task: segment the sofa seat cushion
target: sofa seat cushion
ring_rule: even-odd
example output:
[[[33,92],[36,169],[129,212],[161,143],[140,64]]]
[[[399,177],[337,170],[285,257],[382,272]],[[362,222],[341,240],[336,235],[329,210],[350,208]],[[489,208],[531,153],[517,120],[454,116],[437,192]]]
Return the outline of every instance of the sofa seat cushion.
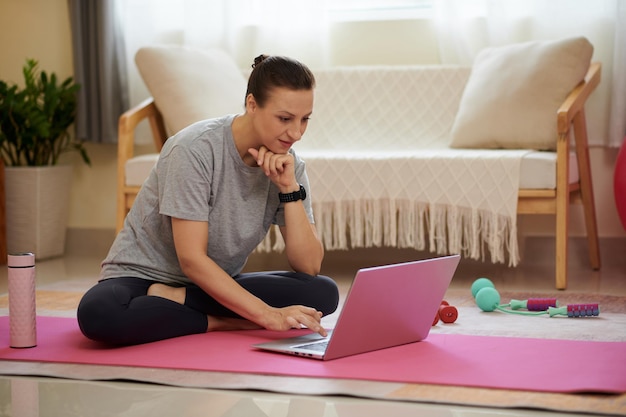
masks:
[[[520,189],[556,189],[556,168],[557,156],[555,152],[533,151],[524,156],[521,163],[520,172]],[[569,174],[568,178],[570,184],[579,182],[579,176],[578,165],[575,152],[571,152],[569,162]]]
[[[157,162],[159,158],[159,154],[154,153],[152,154],[145,154],[134,157],[127,160],[125,166],[125,184],[128,186],[141,186],[147,178],[150,172]]]

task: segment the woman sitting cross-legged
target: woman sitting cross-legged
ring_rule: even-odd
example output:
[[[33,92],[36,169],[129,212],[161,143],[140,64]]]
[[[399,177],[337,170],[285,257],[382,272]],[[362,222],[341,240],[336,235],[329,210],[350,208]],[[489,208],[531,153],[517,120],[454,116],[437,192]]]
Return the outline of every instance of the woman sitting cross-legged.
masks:
[[[285,330],[304,326],[322,335],[327,333],[320,323],[321,317],[335,311],[339,301],[337,285],[331,278],[319,274],[324,253],[313,223],[311,200],[306,194],[309,184],[304,163],[291,148],[305,132],[313,107],[315,78],[306,66],[290,58],[262,55],[255,60],[245,98],[245,113],[196,122],[166,141],[157,164],[142,187],[102,266],[101,280],[84,295],[77,310],[80,331],[90,339],[116,345],[131,345],[209,331],[263,328],[273,330]],[[278,224],[285,244],[285,253],[292,271],[242,273],[248,256],[264,238],[272,224]]]

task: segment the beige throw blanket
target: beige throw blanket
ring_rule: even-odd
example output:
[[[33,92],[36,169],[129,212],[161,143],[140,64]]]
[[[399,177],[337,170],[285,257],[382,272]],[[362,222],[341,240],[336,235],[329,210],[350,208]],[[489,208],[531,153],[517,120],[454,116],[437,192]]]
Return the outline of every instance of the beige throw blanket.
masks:
[[[485,259],[489,253],[492,262],[505,262],[507,256],[509,265],[515,266],[519,261],[516,220],[520,164],[521,157],[529,151],[517,150],[460,150],[447,148],[405,152],[349,152],[330,154],[307,152],[302,155],[307,165],[317,229],[326,249],[346,249],[358,247],[392,246],[402,248],[427,249],[438,254],[459,253],[474,259]],[[268,236],[260,250],[281,250],[284,244],[280,238]]]

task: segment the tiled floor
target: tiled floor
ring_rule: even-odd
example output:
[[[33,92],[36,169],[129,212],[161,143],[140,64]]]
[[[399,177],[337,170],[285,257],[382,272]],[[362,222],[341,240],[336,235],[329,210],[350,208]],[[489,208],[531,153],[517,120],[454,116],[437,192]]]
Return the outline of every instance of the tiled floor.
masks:
[[[256,391],[196,389],[116,381],[106,382],[91,382],[46,378],[16,377],[0,377],[0,416],[145,416],[193,416],[248,417],[263,416],[278,417],[415,416],[419,415],[464,417],[497,416],[573,415],[535,410],[484,408],[376,400],[337,396],[313,396],[278,394]],[[525,244],[523,265],[515,268],[472,261],[462,261],[450,288],[467,289],[477,277],[486,276],[492,279],[500,290],[554,291],[553,267],[550,262],[539,262],[540,254],[553,250],[548,241],[539,239]],[[612,239],[601,242],[603,266],[599,272],[589,270],[584,245],[572,244],[568,291],[620,295],[626,295],[626,239]],[[37,286],[48,289],[84,291],[96,281],[101,253],[42,261],[37,263]],[[356,270],[361,267],[418,259],[430,256],[406,250],[377,249],[327,253],[324,272],[338,280],[342,291],[346,291]],[[280,268],[283,264],[273,257],[254,255],[249,262],[250,269]],[[0,274],[0,294],[6,293],[6,267]]]

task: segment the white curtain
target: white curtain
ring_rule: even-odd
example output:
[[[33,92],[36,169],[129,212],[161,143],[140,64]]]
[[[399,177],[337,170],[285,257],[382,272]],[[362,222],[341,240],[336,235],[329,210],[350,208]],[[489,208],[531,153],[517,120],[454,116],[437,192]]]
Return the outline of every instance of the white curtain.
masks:
[[[612,89],[610,118],[609,135],[609,146],[618,147],[626,141],[626,1],[619,1],[615,31],[615,41],[613,53],[613,76],[611,81]]]
[[[484,47],[534,40],[555,39],[572,36],[586,36],[595,47],[594,59],[603,63],[602,83],[592,97],[588,108],[589,140],[592,145],[620,146],[626,130],[626,1],[620,0],[433,0],[430,12],[417,18],[433,20],[437,35],[432,39],[415,39],[415,42],[438,42],[441,63],[470,65],[476,54]],[[148,95],[135,68],[134,55],[139,47],[152,44],[175,44],[202,47],[218,47],[230,53],[241,68],[249,68],[254,57],[262,53],[287,55],[303,61],[313,68],[322,68],[333,64],[328,40],[332,30],[332,11],[341,0],[117,0],[122,11],[131,104],[135,104]],[[369,54],[377,54],[378,48],[362,48]],[[378,52],[387,54],[394,50],[395,45],[389,45],[389,50]],[[356,35],[353,42],[362,42]],[[386,3],[380,0],[378,9]],[[398,36],[406,37],[401,31]]]
[[[593,60],[603,64],[601,85],[590,99],[588,109],[589,139],[590,145],[620,146],[626,133],[626,2],[617,0],[436,0],[434,17],[437,30],[440,55],[443,64],[459,64],[470,65],[478,52],[485,47],[537,40],[546,40],[585,35],[594,46]]]
[[[127,74],[129,82],[129,97],[132,106],[149,96],[134,63],[134,55],[141,46],[161,44],[172,44],[204,48],[219,48],[228,51],[242,69],[250,68],[255,57],[261,54],[285,55],[298,59],[312,67],[326,66],[326,0],[130,0],[117,0],[120,8],[126,48]],[[147,144],[151,142],[147,126],[138,134],[137,143]]]
[[[324,64],[324,40],[326,32],[326,0],[273,0],[269,1],[257,0],[121,0],[121,6],[124,10],[126,33],[126,41],[131,55],[139,47],[147,44],[170,43],[200,47],[218,47],[227,51],[241,64],[250,65],[253,57],[263,53],[288,55],[310,64]]]

